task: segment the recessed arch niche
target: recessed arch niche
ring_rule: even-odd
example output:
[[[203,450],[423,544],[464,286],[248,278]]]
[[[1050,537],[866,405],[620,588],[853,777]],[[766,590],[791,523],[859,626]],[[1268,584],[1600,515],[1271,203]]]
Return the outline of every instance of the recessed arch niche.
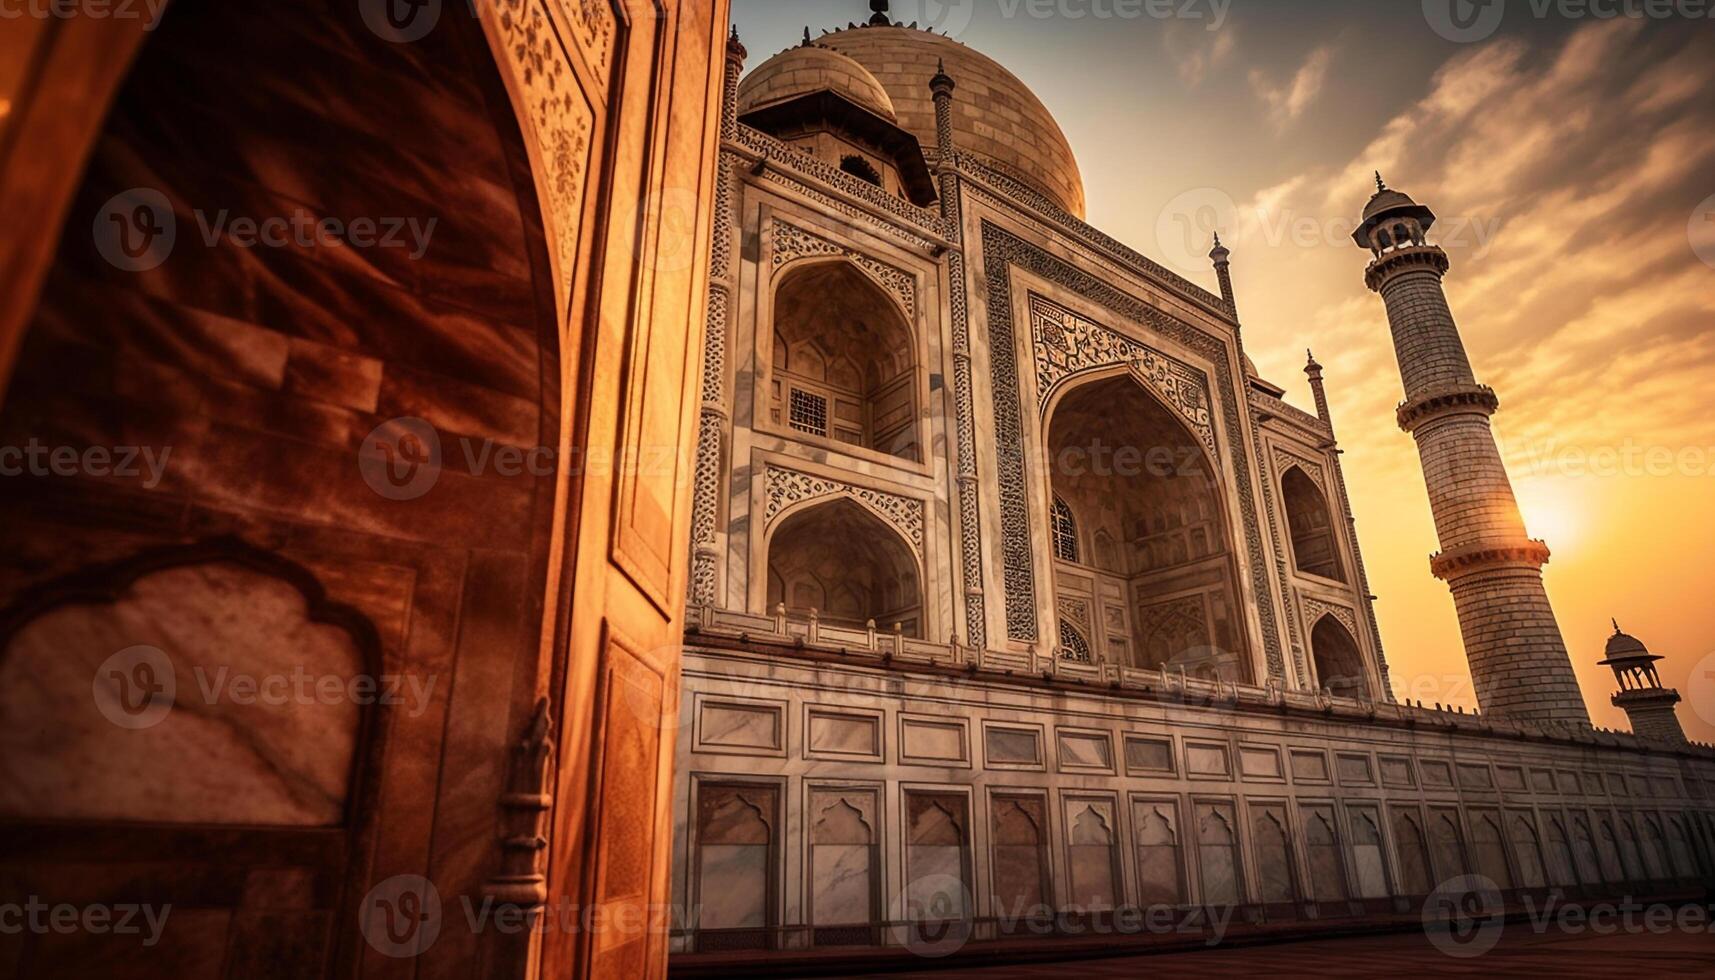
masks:
[[[428,683],[393,685],[380,668],[379,642],[371,622],[353,609],[326,601],[319,583],[300,566],[232,541],[168,550],[51,585],[8,611],[0,628],[0,818],[21,821],[117,821],[175,825],[259,827],[336,827],[348,822],[376,710],[434,696]]]
[[[1316,623],[1311,632],[1312,658],[1320,685],[1336,696],[1358,698],[1370,696],[1370,688],[1360,649],[1355,639],[1342,623],[1331,614],[1326,614]]]
[[[1080,552],[1083,562],[1056,561],[1059,593],[1067,595],[1070,581],[1094,581],[1098,592],[1122,596],[1123,629],[1110,628],[1103,640],[1103,655],[1127,666],[1184,671],[1193,677],[1245,682],[1252,678],[1235,583],[1234,552],[1222,497],[1222,486],[1204,444],[1168,406],[1123,368],[1093,373],[1090,379],[1063,390],[1051,405],[1046,422],[1048,501],[1057,501],[1071,513],[1061,515],[1090,546]],[[1045,525],[1053,527],[1055,514],[1044,514]]]
[[[773,294],[772,334],[767,343],[766,415],[775,428],[914,462],[920,462],[917,357],[914,330],[895,299],[855,263],[843,258],[805,260],[787,267],[780,275]]]
[[[839,496],[806,504],[781,516],[769,535],[767,546],[767,606],[771,611],[784,604],[792,615],[805,616],[814,610],[821,620],[836,625],[862,629],[872,620],[880,629],[891,631],[897,623],[904,636],[920,637],[923,627],[922,575],[915,554],[896,529],[854,498]]]

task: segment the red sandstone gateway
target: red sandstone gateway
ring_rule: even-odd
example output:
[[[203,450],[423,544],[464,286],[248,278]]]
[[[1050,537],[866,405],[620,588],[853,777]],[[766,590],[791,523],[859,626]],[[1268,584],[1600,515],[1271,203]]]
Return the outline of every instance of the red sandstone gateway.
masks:
[[[1339,44],[1293,47],[1322,10],[1289,5],[875,1],[798,34],[800,8],[768,0],[290,0],[156,3],[30,7],[0,21],[0,972],[23,977],[656,977],[1006,969],[1008,975],[1230,969],[1242,955],[1342,972],[1534,971],[1594,946],[1577,922],[1640,922],[1611,952],[1678,963],[1715,878],[1715,688],[1617,628],[1604,651],[1631,733],[1594,726],[1569,648],[1492,419],[1500,396],[1481,382],[1443,289],[1452,268],[1483,267],[1432,210],[1377,178],[1372,199],[1340,175],[1338,213],[1339,232],[1277,256],[1293,277],[1334,283],[1303,411],[1257,365],[1282,363],[1269,330],[1269,209],[1313,180],[1266,181],[1283,160],[1197,163],[1259,202],[1252,222],[1227,190],[1185,190],[1162,212],[1153,259],[1120,242],[1136,232],[1113,202],[1184,171],[1160,152],[1158,105],[1249,98],[1267,126],[1234,137],[1290,158],[1344,78]],[[1499,117],[1533,50],[1558,51],[1556,86],[1587,60],[1635,73],[1633,111],[1662,132],[1696,132],[1709,45],[1648,26],[1491,23],[1487,7],[1354,18],[1377,103],[1437,83],[1435,105],[1365,148],[1459,208],[1512,176],[1501,164],[1462,183],[1403,150],[1435,125],[1460,140],[1470,91]],[[1429,570],[1450,588],[1474,693],[1422,688],[1422,664],[1390,671],[1373,583],[1396,575],[1394,548],[1366,567],[1354,514],[1367,508],[1439,536]],[[1386,315],[1429,504],[1359,497],[1404,437],[1353,418],[1337,433],[1332,405],[1388,416],[1356,375],[1391,351],[1355,283],[1353,226]],[[1256,253],[1255,330],[1242,331],[1232,257]],[[1494,150],[1515,170],[1576,127],[1553,126]],[[1470,49],[1429,64],[1395,39],[1407,27]],[[1126,150],[1090,145],[1081,170],[1069,134],[1096,130]],[[1313,140],[1327,160],[1350,135],[1328,118]],[[1372,110],[1346,86],[1337,115],[1354,128]],[[1562,247],[1610,232],[1567,216]],[[1624,128],[1592,95],[1583,128]],[[1247,945],[1390,933],[1247,954]],[[1104,102],[1130,70],[1158,83]],[[1363,349],[1330,323],[1368,317]],[[1706,253],[1696,217],[1680,265]],[[1068,967],[1075,958],[1175,955]]]

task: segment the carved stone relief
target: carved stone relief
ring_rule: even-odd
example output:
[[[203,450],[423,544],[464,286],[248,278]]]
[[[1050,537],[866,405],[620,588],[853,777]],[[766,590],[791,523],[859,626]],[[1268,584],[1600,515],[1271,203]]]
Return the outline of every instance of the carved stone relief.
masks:
[[[1274,465],[1277,478],[1283,475],[1294,466],[1299,467],[1326,496],[1328,491],[1324,469],[1321,465],[1297,454],[1280,447],[1275,447],[1273,453]]]
[[[568,296],[576,262],[594,112],[574,74],[569,55],[555,28],[545,0],[499,0],[498,13],[490,20],[517,81],[524,108],[521,120],[530,130],[541,162],[542,204],[554,241],[556,282],[560,296]],[[582,12],[573,21],[599,28],[605,17],[605,39],[593,30],[587,37],[605,66],[612,43],[612,12],[593,0],[560,0],[561,10],[582,6],[602,9]]]
[[[1037,385],[1040,396],[1039,412],[1045,413],[1055,387],[1064,379],[1090,369],[1122,364],[1128,365],[1141,382],[1173,409],[1193,430],[1212,454],[1216,449],[1205,375],[1144,345],[1091,322],[1054,303],[1034,295],[1029,299]]]
[[[914,276],[850,247],[837,244],[787,222],[776,220],[774,224],[772,268],[778,270],[787,263],[802,257],[818,255],[838,255],[851,260],[863,269],[881,286],[901,304],[910,319],[914,321],[916,312],[916,285]]]
[[[1325,616],[1330,614],[1343,625],[1355,640],[1360,635],[1355,613],[1351,608],[1307,597],[1303,601],[1308,625],[1312,627]]]
[[[1012,310],[1010,269],[1013,264],[1111,310],[1115,316],[1158,332],[1215,364],[1230,363],[1228,342],[1196,328],[1061,261],[994,224],[984,222],[982,240],[987,272],[989,343],[994,409],[995,465],[1000,498],[1002,563],[1008,637],[1024,641],[1037,640],[1036,603],[1019,376]],[[1227,451],[1245,539],[1244,550],[1260,624],[1268,674],[1282,677],[1285,667],[1266,552],[1259,523],[1250,456],[1242,440],[1229,440]],[[1228,432],[1245,432],[1238,405],[1239,395],[1228,372],[1220,372],[1216,378],[1211,407],[1218,407]]]
[[[919,559],[923,557],[926,515],[923,501],[770,465],[766,467],[764,521],[766,526],[771,526],[782,512],[795,504],[824,497],[849,496],[866,504],[904,536]]]

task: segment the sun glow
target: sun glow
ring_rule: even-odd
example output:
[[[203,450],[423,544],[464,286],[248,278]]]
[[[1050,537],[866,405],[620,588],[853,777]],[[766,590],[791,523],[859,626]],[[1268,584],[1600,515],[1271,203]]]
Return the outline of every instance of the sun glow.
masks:
[[[1563,481],[1527,481],[1515,488],[1528,533],[1534,538],[1547,542],[1553,550],[1564,552],[1580,545],[1586,537],[1589,515],[1580,498],[1568,490]]]

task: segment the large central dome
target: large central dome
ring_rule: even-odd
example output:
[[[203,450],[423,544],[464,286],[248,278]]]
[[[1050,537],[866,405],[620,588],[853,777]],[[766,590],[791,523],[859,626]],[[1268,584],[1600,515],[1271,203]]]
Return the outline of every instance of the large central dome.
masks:
[[[934,107],[928,83],[941,64],[958,85],[953,100],[955,146],[979,162],[1021,180],[1081,220],[1085,215],[1084,187],[1072,149],[1054,118],[1025,84],[994,60],[948,37],[915,28],[899,26],[855,26],[823,34],[815,43],[846,55],[865,67],[886,91],[897,114],[899,125],[917,137],[925,153],[933,156],[937,145]]]

